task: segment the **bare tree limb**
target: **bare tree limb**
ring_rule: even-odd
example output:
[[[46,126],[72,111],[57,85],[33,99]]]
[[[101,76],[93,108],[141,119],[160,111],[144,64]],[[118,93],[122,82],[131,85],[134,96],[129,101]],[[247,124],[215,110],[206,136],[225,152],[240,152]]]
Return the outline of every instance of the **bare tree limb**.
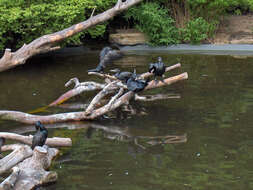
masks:
[[[53,106],[58,105],[77,95],[78,95],[86,91],[99,90],[104,88],[106,84],[102,84],[93,82],[86,82],[80,83],[78,79],[76,78],[72,78],[64,85],[67,86],[68,86],[72,84],[73,83],[75,84],[74,89],[70,90],[62,95],[56,100],[49,105],[49,106]],[[125,85],[121,82],[114,76],[108,74],[104,74],[95,72],[90,72],[87,74],[91,75],[95,75],[101,77],[101,78],[110,79],[114,81],[115,80],[119,81],[116,85],[124,88],[127,89],[126,85]],[[181,67],[181,64],[179,63],[166,68],[166,71],[164,72],[167,72],[176,68]],[[141,74],[140,78],[145,78],[153,75],[153,73],[150,73],[149,72]]]
[[[56,100],[49,105],[49,106],[53,106],[58,105],[64,102],[72,97],[73,97],[84,92],[98,90],[102,89],[106,86],[103,84],[97,83],[92,81],[86,82],[82,82],[81,84],[77,78],[73,78],[69,80],[65,85],[67,87],[73,83],[75,84],[74,89],[72,89],[62,95]]]
[[[59,152],[60,151],[54,148],[49,148],[45,145],[42,147],[38,147],[40,146],[35,147],[32,157],[25,159],[25,160],[16,166],[20,170],[18,178],[13,188],[13,189],[18,190],[30,190],[39,185],[46,184],[56,181],[58,177],[56,172],[49,171],[45,171],[50,167],[52,160]]]
[[[82,31],[98,24],[106,21],[112,18],[116,15],[134,5],[142,1],[143,0],[127,0],[124,2],[118,0],[117,4],[112,8],[100,14],[91,17],[85,21],[74,25],[61,31],[51,34],[45,35],[36,39],[29,44],[25,44],[19,49],[15,52],[11,52],[11,49],[6,49],[4,54],[0,61],[0,72],[23,64],[31,57],[40,53],[44,53],[53,50],[57,48],[56,44]]]
[[[29,146],[25,145],[21,145],[15,144],[17,145],[6,145],[2,147],[2,149],[3,151],[8,150],[13,150],[12,152],[0,160],[0,175],[6,172],[16,165],[17,164],[25,159],[29,157],[33,154],[32,150]]]
[[[17,141],[30,145],[32,144],[32,140],[33,136],[32,135],[28,136],[25,136],[13,133],[4,132],[0,132],[0,137],[5,137],[3,138]],[[59,147],[63,146],[65,147],[72,146],[72,140],[69,138],[64,138],[55,137],[51,138],[47,138],[46,143],[44,143],[52,147]]]
[[[87,116],[87,113],[84,111],[76,112],[62,113],[44,116],[40,115],[35,115],[17,111],[12,111],[4,110],[0,111],[0,119],[11,120],[29,124],[33,124],[37,121],[39,120],[43,123],[52,123],[70,121],[91,120],[92,120],[106,113],[115,109],[124,104],[128,103],[129,100],[133,97],[134,93],[130,91],[126,93],[120,97],[116,100],[115,100],[114,104],[110,106],[106,105],[95,110],[90,114],[89,112]],[[146,90],[172,84],[174,83],[188,78],[188,74],[186,73],[182,73],[182,74],[171,77],[158,82],[154,81],[150,81],[148,85],[144,90]],[[80,88],[81,86],[74,89],[73,90]],[[116,89],[119,87],[115,88]]]
[[[13,189],[14,186],[18,178],[20,171],[20,169],[16,167],[15,167],[11,170],[13,170],[12,174],[7,178],[0,184],[0,190],[9,190]]]

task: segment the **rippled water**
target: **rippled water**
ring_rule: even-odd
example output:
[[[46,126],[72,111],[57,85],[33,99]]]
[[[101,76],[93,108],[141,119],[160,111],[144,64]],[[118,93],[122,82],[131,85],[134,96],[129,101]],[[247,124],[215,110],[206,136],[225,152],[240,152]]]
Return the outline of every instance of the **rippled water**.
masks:
[[[253,116],[253,58],[249,57],[220,55],[174,54],[163,52],[144,52],[140,55],[132,53],[117,61],[111,66],[132,71],[135,67],[139,73],[146,71],[148,62],[156,61],[157,56],[161,56],[167,65],[171,65],[181,61],[182,67],[171,72],[167,76],[188,72],[190,78],[165,88],[151,90],[146,94],[179,94],[182,98],[140,103],[132,102],[132,108],[137,113],[133,115],[127,114],[122,110],[106,116],[110,119],[102,119],[92,122],[83,122],[67,123],[50,126],[50,136],[72,137],[74,147],[61,149],[61,154],[50,169],[58,172],[59,178],[57,182],[46,187],[46,189],[138,189],[177,189],[204,189],[253,189],[253,165]],[[98,51],[80,54],[54,55],[33,59],[28,64],[0,74],[0,109],[19,110],[28,112],[48,104],[67,90],[64,85],[71,77],[77,77],[82,81],[92,79],[101,81],[95,77],[87,76],[87,69],[94,67],[98,59]],[[152,137],[166,135],[187,135],[187,142],[175,144],[165,144],[149,145],[150,140],[142,137]],[[18,123],[6,121],[0,121],[0,131],[30,132],[34,127]],[[94,93],[87,93],[73,99],[67,103],[88,103]],[[41,114],[57,113],[71,110],[65,108],[55,108],[47,110]],[[57,129],[52,127],[62,127]]]

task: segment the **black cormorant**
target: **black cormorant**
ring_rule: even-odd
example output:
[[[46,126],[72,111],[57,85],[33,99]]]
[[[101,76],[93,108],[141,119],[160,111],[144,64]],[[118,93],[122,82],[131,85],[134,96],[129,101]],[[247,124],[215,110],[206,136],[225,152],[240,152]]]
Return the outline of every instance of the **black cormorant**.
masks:
[[[100,53],[100,61],[98,65],[95,69],[91,69],[87,71],[90,72],[103,72],[107,64],[108,64],[112,61],[114,60],[122,57],[122,53],[121,52],[117,50],[113,50],[112,48],[108,47],[104,47]]]
[[[131,77],[127,80],[127,86],[128,90],[132,91],[136,93],[141,91],[148,85],[149,79],[149,78],[146,80],[141,79],[137,79],[137,77],[136,73],[133,73]]]
[[[5,139],[6,138],[0,137],[0,158],[4,157],[1,155],[1,149],[2,147],[5,143]]]
[[[156,81],[156,76],[158,76],[162,77],[165,71],[165,66],[163,62],[162,63],[162,58],[160,57],[158,57],[158,62],[156,63],[150,63],[149,70],[149,72],[154,74],[154,77]]]
[[[32,149],[33,149],[37,146],[43,146],[45,144],[48,134],[48,132],[44,125],[39,121],[38,120],[35,124],[36,132],[33,137],[32,144]]]
[[[122,82],[126,84],[128,79],[131,77],[132,77],[133,73],[131,72],[125,71],[121,72],[118,68],[116,69],[111,70],[112,72],[116,72],[116,74],[114,76],[118,79],[122,81]]]

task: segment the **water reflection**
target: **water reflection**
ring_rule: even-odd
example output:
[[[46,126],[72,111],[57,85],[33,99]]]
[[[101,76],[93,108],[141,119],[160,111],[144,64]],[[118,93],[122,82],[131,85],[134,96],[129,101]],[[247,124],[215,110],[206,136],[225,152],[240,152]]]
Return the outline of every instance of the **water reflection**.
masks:
[[[253,149],[252,139],[253,133],[252,123],[253,104],[253,69],[252,58],[239,59],[231,56],[221,56],[157,53],[151,54],[143,51],[140,55],[126,55],[124,66],[120,66],[123,60],[116,61],[111,67],[117,65],[120,69],[132,71],[134,66],[139,72],[146,72],[148,63],[156,60],[157,56],[161,56],[169,66],[181,61],[182,69],[176,69],[167,75],[173,75],[182,71],[188,71],[189,79],[169,87],[153,90],[147,93],[154,94],[180,94],[181,98],[144,102],[131,103],[132,107],[122,108],[107,116],[108,119],[102,118],[94,122],[63,123],[57,126],[50,125],[50,136],[69,137],[73,139],[73,148],[61,149],[62,154],[51,168],[59,173],[59,181],[55,184],[45,188],[50,189],[144,189],[248,189],[252,189],[253,165],[252,167]],[[70,78],[77,77],[82,81],[89,80],[99,80],[94,76],[86,76],[86,71],[97,63],[98,52],[95,53],[61,57],[54,56],[37,60],[33,60],[33,64],[28,64],[5,73],[1,73],[0,78],[1,91],[0,96],[0,105],[1,109],[28,111],[47,105],[66,91],[64,85]],[[180,136],[187,133],[187,142],[176,144],[160,144],[152,146],[147,143],[150,139],[138,139],[137,143],[149,148],[144,149],[134,143],[134,138],[139,136],[152,137],[171,135]],[[72,99],[60,108],[58,107],[48,109],[46,114],[63,112],[67,112],[84,107],[95,93],[86,93]],[[15,131],[21,133],[33,133],[34,127],[12,122],[0,121],[1,131]],[[75,102],[79,102],[84,105],[70,105]],[[98,128],[91,126],[95,124]]]

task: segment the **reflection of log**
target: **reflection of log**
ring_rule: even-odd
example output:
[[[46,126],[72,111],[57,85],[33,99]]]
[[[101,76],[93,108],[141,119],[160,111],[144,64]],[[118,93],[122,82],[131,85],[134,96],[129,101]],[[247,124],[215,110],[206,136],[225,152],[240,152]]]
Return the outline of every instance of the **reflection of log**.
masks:
[[[0,137],[5,137],[3,138],[17,141],[30,145],[32,144],[32,140],[33,136],[32,135],[28,136],[24,136],[20,135],[14,133],[0,132]],[[69,138],[64,138],[55,137],[51,138],[47,138],[46,143],[48,145],[54,147],[68,146],[72,146],[72,140]]]
[[[5,111],[7,110],[0,111],[0,119],[11,120],[13,120],[24,123],[33,124],[37,121],[41,121],[43,123],[52,123],[70,121],[91,120],[92,120],[106,113],[116,109],[117,108],[122,105],[128,103],[131,98],[133,97],[134,93],[130,91],[131,92],[127,92],[121,96],[117,95],[113,96],[111,99],[115,103],[111,104],[112,101],[110,101],[105,105],[92,111],[92,113],[83,111],[79,112],[74,112],[55,114],[46,116],[29,114],[23,112],[13,111]],[[154,81],[150,81],[148,85],[144,90],[160,87],[174,83],[188,78],[188,74],[186,73],[182,73],[182,74],[172,77],[166,79],[165,78],[163,82],[159,81],[158,83]],[[117,86],[119,87],[115,88],[116,93],[117,89],[121,88],[121,86]],[[74,89],[72,90],[78,89],[78,87]]]
[[[9,150],[13,150],[13,151],[2,159],[0,161],[0,174],[2,174],[9,170],[14,166],[25,159],[29,157],[33,154],[32,151],[32,150],[29,146],[25,145],[6,145],[2,147],[2,150],[5,151]]]
[[[56,44],[57,44],[65,39],[74,35],[86,29],[96,25],[102,22],[104,22],[112,18],[116,15],[134,5],[142,1],[143,0],[127,0],[123,3],[122,0],[118,0],[117,4],[112,8],[102,13],[95,16],[91,16],[90,18],[83,22],[74,25],[61,31],[51,34],[45,35],[41,37],[36,39],[29,44],[25,44],[19,49],[15,52],[11,52],[11,49],[6,49],[4,54],[0,61],[0,72],[1,72],[25,63],[27,59],[37,54],[52,51],[59,48]]]
[[[32,189],[36,186],[53,182],[57,180],[57,173],[55,172],[46,171],[49,167],[51,164],[52,160],[59,152],[57,149],[53,148],[49,148],[46,146],[42,146],[44,147],[37,147],[34,149],[33,156],[29,158],[28,158],[16,166],[18,168],[14,170],[14,172],[20,170],[18,174],[18,176],[17,180],[15,184],[13,184],[13,189],[18,190],[27,190]]]
[[[135,93],[135,98],[134,96],[135,101],[148,101],[161,100],[168,99],[181,98],[181,96],[179,95],[166,94],[162,94],[150,95],[140,96],[136,94]]]

